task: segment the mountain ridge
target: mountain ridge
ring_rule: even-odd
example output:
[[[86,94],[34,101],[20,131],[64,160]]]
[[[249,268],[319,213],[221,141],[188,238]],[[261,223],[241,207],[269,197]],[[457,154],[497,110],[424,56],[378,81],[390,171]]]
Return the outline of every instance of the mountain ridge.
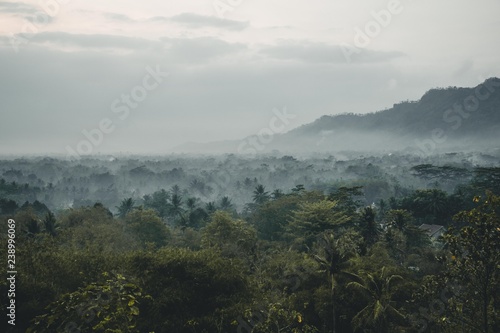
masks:
[[[493,77],[474,87],[451,87],[429,89],[418,101],[404,101],[393,104],[391,108],[365,114],[355,114],[351,113],[322,116],[314,121],[281,134],[275,134],[271,139],[252,136],[234,141],[222,141],[199,144],[191,143],[178,147],[178,151],[187,152],[228,153],[254,154],[275,151],[295,153],[300,152],[329,152],[343,150],[365,151],[376,150],[418,150],[420,143],[444,149],[452,144],[458,146],[469,145],[475,141],[479,145],[500,146],[500,78]]]

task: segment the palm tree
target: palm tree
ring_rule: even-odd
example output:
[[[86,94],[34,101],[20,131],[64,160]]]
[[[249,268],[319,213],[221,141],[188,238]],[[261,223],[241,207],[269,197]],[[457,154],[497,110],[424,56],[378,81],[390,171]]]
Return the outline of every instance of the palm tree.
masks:
[[[145,195],[143,199],[144,199],[144,206],[147,208],[152,208],[157,211],[159,216],[162,218],[166,217],[168,214],[168,208],[169,204],[168,202],[170,199],[170,194],[163,189],[155,192],[151,195]]]
[[[169,215],[175,217],[179,217],[181,221],[181,224],[183,225],[187,224],[183,214],[184,213],[184,209],[182,207],[183,203],[182,202],[182,198],[180,195],[176,194],[172,194],[169,207]]]
[[[181,194],[181,190],[179,186],[177,184],[173,186],[172,186],[171,190],[171,194],[174,195],[179,195]]]
[[[394,302],[392,299],[395,293],[394,287],[399,283],[405,280],[399,275],[390,275],[384,266],[378,274],[367,274],[364,277],[356,276],[357,281],[348,283],[346,287],[358,290],[364,296],[365,301],[363,309],[354,316],[352,322],[353,326],[356,331],[361,329],[372,328],[374,332],[389,332],[389,324],[395,322],[401,321],[406,317],[394,307]]]
[[[130,212],[134,209],[135,202],[134,201],[132,198],[127,198],[129,199],[123,199],[120,204],[121,205],[117,206],[118,210],[118,216],[119,216],[123,218],[124,217]]]
[[[408,211],[400,209],[396,210],[390,210],[387,214],[387,223],[390,227],[394,227],[400,231],[404,233],[409,223],[412,221],[413,217]]]
[[[334,239],[333,232],[326,232],[322,234],[317,243],[320,247],[322,254],[320,255],[315,254],[313,257],[319,264],[324,272],[328,275],[330,286],[330,295],[332,303],[332,332],[336,333],[336,324],[337,316],[336,312],[335,299],[338,282],[337,283],[337,278],[342,275],[347,276],[353,275],[346,270],[350,265],[350,260],[357,252],[347,244],[342,244],[339,239]]]
[[[46,215],[43,221],[44,227],[46,232],[52,236],[56,236],[58,228],[56,224],[56,220],[55,215],[51,212],[49,211]]]
[[[446,211],[448,207],[448,200],[446,192],[442,191],[438,189],[429,190],[423,191],[426,195],[422,200],[423,209],[429,213],[435,218],[435,222],[439,222],[440,218],[442,218]],[[416,199],[419,200],[420,198]]]
[[[197,198],[191,197],[189,198],[188,198],[186,202],[186,206],[187,206],[190,212],[191,212],[196,208],[197,202]]]
[[[276,200],[284,196],[284,195],[283,191],[279,189],[275,189],[272,193],[271,196],[273,200]]]
[[[256,204],[261,205],[269,201],[270,197],[269,192],[266,192],[264,186],[259,184],[260,185],[257,185],[253,193],[253,200]]]
[[[379,229],[375,220],[376,218],[375,210],[372,207],[368,206],[362,210],[361,215],[361,224],[362,234],[364,238],[367,245],[371,245],[375,243],[378,237]]]
[[[221,200],[220,207],[222,210],[230,210],[233,206],[232,202],[231,201],[228,196],[224,196]]]
[[[217,210],[215,202],[212,201],[207,203],[205,208],[208,214],[212,214],[213,213]]]
[[[26,224],[26,233],[27,233],[29,237],[33,237],[41,232],[41,229],[39,223],[35,218],[31,217],[30,217]]]

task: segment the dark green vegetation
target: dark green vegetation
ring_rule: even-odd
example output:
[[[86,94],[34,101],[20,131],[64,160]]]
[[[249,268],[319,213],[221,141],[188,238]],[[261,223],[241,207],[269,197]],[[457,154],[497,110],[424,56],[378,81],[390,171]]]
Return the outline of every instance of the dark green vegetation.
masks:
[[[26,159],[0,162],[0,212],[2,223],[0,248],[7,249],[7,218],[17,221],[16,253],[18,274],[16,287],[17,325],[13,331],[3,319],[1,331],[38,332],[263,332],[475,332],[492,333],[500,331],[500,275],[500,178],[499,157],[494,154],[449,154],[423,158],[407,155],[368,157],[321,157],[301,161],[290,156],[242,159],[232,155],[212,158],[190,158],[106,160],[97,158],[71,162],[53,159]],[[420,227],[423,223],[444,226],[447,231],[440,237],[432,237]],[[7,280],[0,281],[1,309],[6,310]]]

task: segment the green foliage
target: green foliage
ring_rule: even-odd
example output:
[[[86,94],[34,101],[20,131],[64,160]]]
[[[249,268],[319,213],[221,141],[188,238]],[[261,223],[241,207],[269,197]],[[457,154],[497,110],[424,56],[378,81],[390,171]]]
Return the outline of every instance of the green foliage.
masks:
[[[134,201],[132,198],[126,198],[128,199],[123,199],[119,206],[117,207],[118,211],[118,216],[122,218],[123,218],[134,209],[135,202]]]
[[[291,218],[291,213],[299,208],[299,203],[310,202],[314,202],[322,199],[324,195],[314,192],[302,192],[301,195],[285,195],[281,196],[275,200],[270,201],[258,207],[258,209],[251,215],[250,220],[259,232],[259,236],[263,239],[270,240],[283,240],[283,236],[286,226]]]
[[[291,219],[286,228],[287,233],[291,239],[294,239],[294,242],[300,244],[304,244],[308,246],[312,245],[313,240],[321,233],[327,230],[333,230],[347,223],[351,218],[341,211],[336,211],[337,203],[336,202],[325,199],[317,202],[310,202],[300,203],[298,209],[294,211]]]
[[[218,327],[222,325],[223,331],[230,331],[232,321],[243,313],[244,305],[251,297],[251,292],[243,263],[238,260],[224,258],[218,253],[212,250],[193,251],[182,249],[163,248],[157,251],[142,251],[131,254],[127,260],[131,273],[140,277],[144,290],[154,298],[154,302],[148,303],[143,312],[147,317],[141,323],[139,330],[145,332],[153,330],[158,333],[167,332],[176,332],[180,333],[198,331],[219,332]]]
[[[170,232],[166,225],[156,213],[154,210],[134,210],[126,216],[124,220],[126,228],[126,230],[137,237],[142,245],[144,246],[149,243],[153,243],[157,248],[166,245],[168,240],[170,237]]]
[[[129,333],[140,332],[137,328],[137,319],[139,315],[139,306],[144,300],[152,298],[143,294],[142,289],[118,273],[112,276],[103,283],[93,283],[72,293],[63,295],[59,300],[49,305],[46,313],[35,318],[32,325],[28,331],[29,333],[60,332],[71,332],[76,331],[84,333],[89,332],[116,333],[128,332]],[[105,273],[105,277],[110,276]]]
[[[482,192],[489,191],[496,195],[500,195],[500,167],[479,167],[474,170],[474,178],[472,184],[476,189]]]
[[[344,211],[347,215],[352,215],[355,213],[356,209],[360,207],[362,203],[359,199],[363,194],[363,186],[355,186],[353,187],[341,187],[331,192],[328,198],[329,200],[337,202],[338,205],[337,209]]]
[[[43,220],[43,223],[45,232],[52,236],[56,236],[59,228],[57,225],[56,217],[55,216],[52,212],[48,212]]]
[[[249,256],[255,249],[257,239],[256,230],[247,223],[241,220],[233,220],[228,212],[218,211],[211,216],[211,220],[203,230],[202,239],[202,246],[205,248],[214,248],[220,251],[224,256],[234,257]]]
[[[82,225],[86,223],[104,223],[113,221],[113,217],[111,213],[106,208],[101,205],[96,205],[93,207],[83,207],[75,209],[70,209],[62,213],[59,217],[59,223],[62,229],[70,228]]]
[[[353,326],[356,331],[365,331],[370,328],[373,332],[386,332],[393,331],[392,327],[397,323],[405,325],[405,315],[400,312],[394,305],[393,297],[395,293],[394,288],[404,280],[402,276],[389,274],[385,267],[382,267],[380,271],[373,274],[369,273],[357,277],[357,281],[348,283],[347,287],[356,290],[362,295],[363,299],[362,308],[352,319]]]
[[[422,164],[412,167],[411,169],[416,176],[428,180],[451,180],[463,178],[471,176],[469,170],[463,168],[446,165],[444,166],[437,166],[430,164]]]
[[[426,190],[417,190],[411,195],[402,199],[401,202],[401,208],[405,209],[412,213],[413,216],[418,219],[420,224],[422,223],[446,225],[450,222],[452,217],[455,212],[451,209],[452,207],[450,199],[446,192],[438,189],[428,189]]]
[[[270,200],[270,197],[269,192],[265,191],[265,186],[258,184],[253,193],[253,200],[257,205],[261,205],[265,203]]]
[[[500,324],[500,309],[497,297],[500,289],[500,198],[489,192],[484,200],[476,197],[475,201],[479,203],[478,207],[471,210],[462,212],[457,215],[456,219],[468,223],[458,231],[452,228],[448,232],[444,237],[452,255],[449,265],[449,275],[458,279],[465,285],[460,296],[451,300],[454,310],[450,315],[449,321],[459,323],[461,318],[466,321],[468,327],[487,333],[496,332]]]
[[[151,195],[145,195],[143,198],[144,202],[144,206],[147,208],[154,209],[161,218],[165,218],[168,214],[170,195],[166,190],[162,189],[162,190],[155,192]]]
[[[13,215],[17,211],[19,207],[16,201],[10,199],[0,198],[0,215]]]
[[[281,303],[277,302],[275,303],[269,303],[265,309],[257,317],[255,312],[247,310],[246,316],[249,317],[256,316],[256,319],[261,319],[255,326],[252,331],[256,333],[279,332],[304,333],[316,333],[320,331],[316,327],[306,324],[304,318],[303,314],[298,311],[286,306]]]
[[[370,246],[376,242],[380,233],[380,228],[376,221],[376,213],[374,208],[369,206],[364,208],[361,212],[360,220],[361,232],[367,246]]]
[[[387,224],[389,227],[394,228],[402,232],[404,232],[411,223],[413,223],[413,217],[410,212],[406,211],[407,210],[399,209],[395,210],[393,209],[388,212],[386,216]]]
[[[316,158],[314,164],[292,158],[264,158],[266,163],[229,157],[189,161],[208,165],[195,177],[186,177],[178,161],[146,162],[143,168],[135,160],[124,166],[127,184],[122,193],[130,193],[131,187],[140,189],[148,179],[155,182],[155,188],[168,188],[179,181],[179,185],[144,196],[142,206],[136,207],[133,199],[116,198],[118,213],[115,217],[103,204],[94,204],[84,195],[97,196],[98,191],[110,194],[109,188],[94,189],[103,180],[109,185],[119,178],[100,167],[96,175],[93,161],[78,167],[81,177],[70,180],[66,178],[46,187],[45,197],[51,202],[52,194],[60,184],[76,184],[68,193],[67,205],[85,201],[89,206],[63,210],[55,215],[31,193],[32,197],[20,199],[26,188],[16,185],[18,192],[3,195],[16,200],[0,199],[1,212],[15,212],[18,280],[15,289],[19,331],[26,331],[31,320],[31,332],[59,332],[66,327],[80,331],[113,332],[201,333],[206,332],[325,332],[387,332],[404,333],[424,331],[414,323],[425,324],[428,332],[458,332],[463,331],[492,333],[499,331],[499,230],[500,201],[492,194],[472,200],[479,190],[495,184],[495,168],[476,169],[474,182],[461,184],[452,194],[451,189],[460,173],[473,168],[466,156],[451,157],[462,167],[434,167],[434,160],[411,157],[389,157],[391,175],[385,174],[377,158],[361,158],[347,162],[328,158]],[[432,247],[426,233],[417,227],[424,222],[451,226],[443,248]],[[246,174],[237,181],[220,181],[223,172],[234,174],[238,164],[244,165]],[[434,180],[445,182],[447,186],[426,184],[435,188],[413,190],[413,186]],[[276,190],[270,195],[265,188],[292,188],[297,182],[319,191],[306,191],[304,185],[298,185],[288,193]],[[8,248],[8,234],[3,223],[0,248]],[[7,294],[8,283],[0,280],[0,294]],[[102,272],[120,272],[128,278],[115,274],[103,278]],[[168,170],[159,171],[162,163],[169,165]],[[30,174],[30,182],[43,182]],[[451,216],[464,209],[452,223]],[[6,175],[24,177],[18,171]],[[6,309],[5,299],[0,297],[0,305]],[[15,188],[4,181],[3,188]],[[365,205],[379,201],[379,207]],[[3,321],[0,331],[8,331]],[[408,173],[423,173],[416,178]],[[21,208],[16,204],[28,200]]]

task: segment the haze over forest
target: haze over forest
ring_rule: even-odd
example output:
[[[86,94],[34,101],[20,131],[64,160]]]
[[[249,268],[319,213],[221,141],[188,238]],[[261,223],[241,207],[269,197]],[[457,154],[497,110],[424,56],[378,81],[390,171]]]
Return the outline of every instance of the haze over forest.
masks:
[[[0,333],[399,333],[500,333],[500,84],[499,1],[431,0],[290,1],[238,0],[147,1],[117,0],[27,0],[0,2],[0,249],[4,271],[0,280]]]
[[[225,140],[240,140],[267,128],[274,115],[273,109],[286,110],[295,116],[282,130],[287,131],[313,122],[323,116],[349,113],[364,114],[383,110],[403,101],[417,101],[432,88],[474,87],[492,77],[500,77],[497,36],[500,26],[497,16],[500,6],[497,0],[484,0],[481,5],[465,0],[427,1],[319,1],[312,5],[303,1],[236,1],[230,6],[222,6],[220,0],[178,2],[153,0],[144,4],[131,1],[45,1],[27,0],[17,2],[3,1],[0,5],[2,28],[0,32],[0,154],[66,154],[87,137],[81,132],[97,129],[105,118],[111,129],[100,143],[82,151],[97,153],[161,154],[171,152],[181,145],[190,142],[204,143]],[[144,97],[143,84],[151,71],[157,74],[145,83],[151,88]]]

